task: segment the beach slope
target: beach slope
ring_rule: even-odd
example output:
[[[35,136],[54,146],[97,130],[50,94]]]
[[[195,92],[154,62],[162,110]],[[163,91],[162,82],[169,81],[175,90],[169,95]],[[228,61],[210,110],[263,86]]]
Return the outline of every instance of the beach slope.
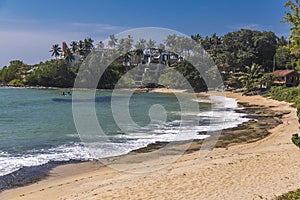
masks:
[[[119,171],[93,163],[72,164],[55,168],[51,173],[49,178],[28,186],[6,191],[0,194],[0,199],[10,200],[17,199],[23,200],[46,199],[87,199],[91,200],[96,199],[189,199],[258,199],[265,198],[270,199],[278,195],[300,188],[300,149],[290,142],[292,134],[300,131],[295,109],[291,107],[289,103],[276,101],[258,96],[243,96],[239,93],[226,93],[227,97],[234,98],[241,102],[249,102],[250,104],[263,105],[275,110],[291,111],[281,119],[283,123],[270,130],[271,134],[263,139],[252,143],[231,145],[227,148],[215,148],[205,159],[200,159],[198,151],[183,155],[175,162],[162,169],[149,173],[128,173]],[[140,163],[137,167],[142,167],[146,168],[154,163],[159,163],[161,158],[153,158]]]

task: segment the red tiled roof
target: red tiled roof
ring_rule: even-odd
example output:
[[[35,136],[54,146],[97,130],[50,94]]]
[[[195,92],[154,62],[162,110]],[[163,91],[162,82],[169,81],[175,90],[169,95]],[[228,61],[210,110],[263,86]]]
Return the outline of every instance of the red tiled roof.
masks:
[[[295,70],[277,70],[273,72],[274,75],[280,77],[284,77],[293,72],[295,72]]]
[[[218,66],[220,67],[230,67],[228,63],[223,63]]]

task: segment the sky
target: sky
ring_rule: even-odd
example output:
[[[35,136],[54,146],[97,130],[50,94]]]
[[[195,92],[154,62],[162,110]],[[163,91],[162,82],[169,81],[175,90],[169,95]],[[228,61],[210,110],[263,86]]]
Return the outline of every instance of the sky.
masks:
[[[49,51],[53,44],[61,44],[63,40],[69,43],[74,40],[79,40],[90,36],[96,42],[107,39],[112,34],[117,34],[123,31],[135,28],[148,27],[159,27],[171,29],[189,35],[198,33],[203,36],[207,36],[215,33],[221,35],[238,30],[242,28],[264,31],[273,31],[279,36],[289,37],[289,25],[281,23],[285,11],[284,4],[287,0],[183,0],[153,0],[149,1],[143,0],[47,0],[0,0],[0,68],[6,65],[12,60],[21,60],[28,64],[32,64],[51,59],[51,54]]]

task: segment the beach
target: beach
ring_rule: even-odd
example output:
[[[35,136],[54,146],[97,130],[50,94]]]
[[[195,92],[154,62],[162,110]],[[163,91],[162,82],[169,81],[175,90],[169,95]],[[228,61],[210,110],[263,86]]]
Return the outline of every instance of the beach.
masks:
[[[291,140],[292,134],[299,132],[299,125],[295,109],[291,107],[289,103],[276,101],[258,96],[244,96],[240,93],[225,92],[226,97],[237,99],[237,101],[267,107],[275,111],[290,111],[281,118],[282,123],[269,130],[270,134],[263,138],[250,143],[246,142],[228,145],[223,148],[215,148],[204,157],[200,156],[197,150],[182,155],[175,159],[173,154],[158,156],[153,152],[141,154],[134,157],[129,155],[121,158],[119,163],[115,163],[106,167],[96,161],[59,166],[53,169],[47,178],[31,185],[1,192],[0,199],[25,199],[29,200],[40,199],[144,199],[259,199],[264,198],[271,199],[286,192],[300,188],[300,161],[300,149],[293,144]],[[134,160],[134,167],[123,164],[122,160]],[[168,160],[175,160],[165,165],[163,164]],[[218,95],[218,93],[208,93],[212,95]]]

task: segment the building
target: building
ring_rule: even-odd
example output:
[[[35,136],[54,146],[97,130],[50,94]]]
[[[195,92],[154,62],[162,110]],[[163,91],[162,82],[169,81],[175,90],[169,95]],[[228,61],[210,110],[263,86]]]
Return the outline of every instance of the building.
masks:
[[[277,70],[272,73],[276,76],[276,78],[274,82],[275,85],[280,85],[293,86],[297,86],[299,83],[300,75],[297,71],[293,70]]]

